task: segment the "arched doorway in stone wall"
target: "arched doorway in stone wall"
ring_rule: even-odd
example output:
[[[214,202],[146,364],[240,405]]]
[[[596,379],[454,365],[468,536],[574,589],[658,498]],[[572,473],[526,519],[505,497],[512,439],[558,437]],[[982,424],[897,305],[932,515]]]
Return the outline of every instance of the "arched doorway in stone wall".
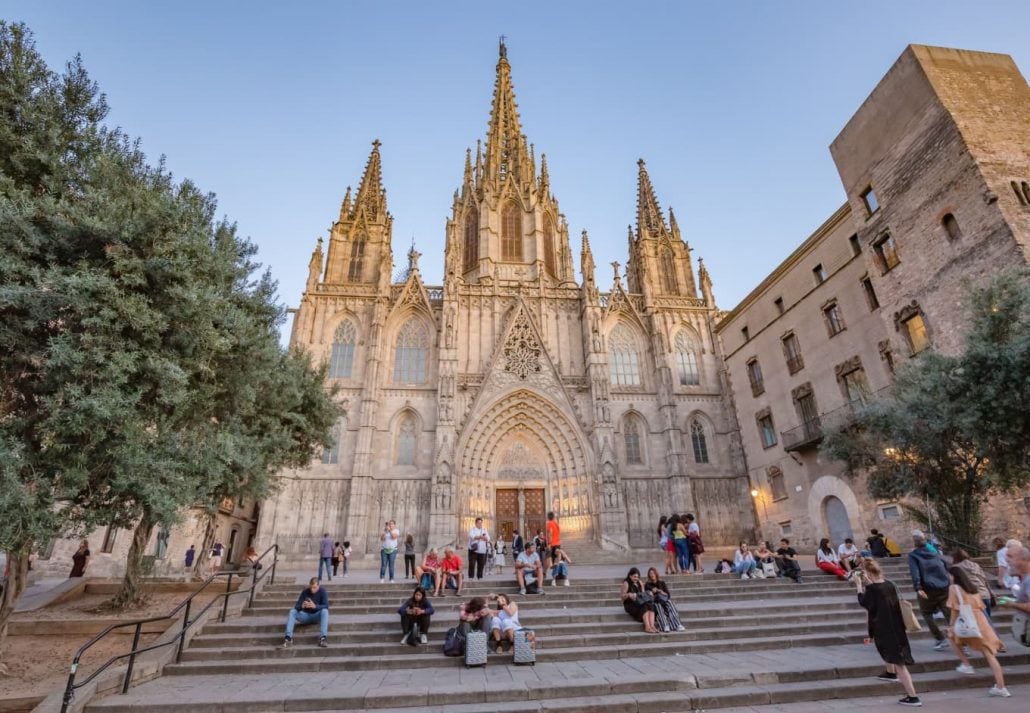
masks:
[[[459,543],[477,516],[483,516],[491,533],[502,532],[507,540],[512,530],[518,527],[524,536],[542,528],[547,511],[556,511],[562,524],[563,539],[594,539],[598,506],[597,486],[584,440],[564,413],[544,395],[527,388],[521,388],[497,399],[479,415],[471,419],[466,433],[459,439],[456,508],[458,519]]]
[[[835,547],[842,543],[847,538],[853,538],[853,531],[846,507],[842,501],[835,496],[828,496],[823,503],[823,517],[825,522],[827,535]]]

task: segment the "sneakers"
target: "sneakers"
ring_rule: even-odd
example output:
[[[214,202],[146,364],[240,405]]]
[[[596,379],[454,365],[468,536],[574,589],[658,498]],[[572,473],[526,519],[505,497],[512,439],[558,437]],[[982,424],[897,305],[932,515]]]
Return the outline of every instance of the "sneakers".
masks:
[[[914,707],[921,707],[922,703],[918,696],[906,696],[899,700],[898,703],[905,706]]]
[[[878,680],[890,682],[897,682],[898,678],[897,674],[885,671],[876,677]]]
[[[426,634],[421,634],[420,639],[420,643],[424,645],[428,644],[428,639]]]
[[[944,651],[950,648],[948,641],[944,639],[940,639],[935,643],[934,647],[933,647],[935,651]]]
[[[279,647],[281,649],[287,649],[292,647],[293,642],[291,638],[288,637],[287,636]]]
[[[686,631],[685,627],[682,624],[678,626],[676,630],[678,632],[684,632]]]
[[[740,580],[748,580],[749,578],[747,573],[742,573],[740,578],[742,579]]]
[[[399,643],[402,645],[408,644],[409,642],[410,637],[410,633],[405,633],[405,634],[402,638]]]
[[[321,648],[327,648],[328,646],[328,642],[326,637],[320,637],[318,645]]]
[[[389,581],[390,584],[394,584],[395,582],[395,580],[391,578]]]
[[[956,667],[956,671],[963,674],[970,675],[974,675],[975,671],[974,667],[969,664],[961,664]]]
[[[526,594],[526,590],[525,588],[521,588],[519,591],[519,594],[525,596]]]
[[[385,580],[384,578],[380,578],[379,583],[381,584],[385,584]]]
[[[1006,698],[1011,697],[1011,695],[1007,688],[999,688],[995,685],[988,690],[988,695],[994,697],[1001,697]]]
[[[552,587],[556,587],[557,585],[557,580],[555,579],[551,579],[551,585]]]
[[[569,587],[570,585],[570,581],[567,577],[564,581],[564,585],[565,587]]]

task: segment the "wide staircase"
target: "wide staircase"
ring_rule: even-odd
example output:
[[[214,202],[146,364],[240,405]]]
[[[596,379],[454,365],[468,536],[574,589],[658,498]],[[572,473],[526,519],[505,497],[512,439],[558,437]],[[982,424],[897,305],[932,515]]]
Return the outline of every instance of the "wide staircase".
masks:
[[[900,685],[873,678],[884,669],[873,646],[865,643],[866,614],[856,603],[853,586],[816,571],[806,572],[802,585],[783,579],[743,580],[731,575],[709,574],[667,577],[686,632],[650,635],[622,611],[616,577],[575,578],[571,587],[545,587],[546,595],[515,596],[523,625],[536,631],[538,642],[536,666],[512,666],[510,654],[491,654],[487,667],[466,669],[462,660],[442,656],[443,634],[457,619],[458,597],[434,598],[435,613],[428,646],[401,645],[397,611],[411,585],[328,583],[332,613],[328,648],[318,648],[316,627],[298,628],[293,648],[280,651],[285,617],[302,585],[278,583],[265,589],[253,606],[237,619],[205,626],[177,664],[166,667],[164,676],[88,705],[94,713],[216,711],[344,711],[477,713],[484,711],[682,711],[885,695],[903,695]],[[993,683],[982,660],[974,659],[977,675],[958,675],[952,652],[935,652],[926,631],[911,636],[917,689],[922,692],[974,687],[986,689]],[[1012,615],[1004,610],[995,616],[1010,652],[1001,656],[1009,685],[1030,682],[1030,649],[1019,647],[1008,633]],[[508,580],[494,579],[471,585],[466,596],[517,590]],[[890,561],[885,567],[907,597],[914,599],[902,561]]]

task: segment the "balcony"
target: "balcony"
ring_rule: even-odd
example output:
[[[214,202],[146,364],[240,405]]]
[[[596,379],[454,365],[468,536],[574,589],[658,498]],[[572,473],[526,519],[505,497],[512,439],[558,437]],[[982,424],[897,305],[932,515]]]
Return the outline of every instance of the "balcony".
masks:
[[[785,451],[802,451],[816,447],[823,437],[821,421],[818,416],[800,425],[786,431],[781,432],[781,442]]]

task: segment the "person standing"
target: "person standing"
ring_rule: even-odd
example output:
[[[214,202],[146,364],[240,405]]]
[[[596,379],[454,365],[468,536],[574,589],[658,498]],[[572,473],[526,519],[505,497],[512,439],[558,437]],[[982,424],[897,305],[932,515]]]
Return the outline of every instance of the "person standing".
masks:
[[[187,577],[194,563],[196,552],[195,545],[191,545],[185,554],[184,561],[184,570]]]
[[[513,560],[524,551],[525,547],[524,540],[517,528],[513,530],[512,548],[511,548]]]
[[[547,513],[546,530],[546,534],[549,550],[547,554],[547,560],[544,564],[545,570],[553,580],[554,576],[551,570],[555,564],[555,558],[557,550],[561,547],[561,529],[554,512],[552,511]]]
[[[898,702],[904,706],[918,707],[922,705],[916,693],[908,666],[914,664],[903,618],[897,588],[893,583],[885,580],[880,565],[874,560],[865,560],[861,571],[853,579],[856,586],[858,602],[868,612],[868,632],[886,666],[885,672],[879,675],[877,679],[902,683],[906,696]]]
[[[985,616],[983,600],[976,586],[969,577],[965,569],[958,566],[951,566],[947,571],[951,583],[948,589],[947,605],[950,610],[949,629],[950,644],[961,662],[956,671],[966,675],[975,675],[975,670],[965,652],[964,647],[979,651],[987,662],[994,676],[995,684],[987,693],[994,697],[1010,697],[1010,693],[1005,686],[1003,668],[996,658],[1001,642]],[[966,637],[959,636],[955,630],[955,625],[961,606],[968,606],[972,613],[980,636]]]
[[[349,562],[352,552],[350,542],[345,540],[343,543],[342,551],[341,555],[343,571],[343,577],[347,577],[348,573]]]
[[[907,559],[914,590],[917,592],[919,608],[930,632],[936,640],[934,647],[937,651],[944,651],[950,646],[933,618],[934,611],[942,611],[946,620],[950,620],[951,614],[947,606],[950,583],[945,562],[939,553],[933,552],[927,547],[927,541],[922,531],[916,529],[912,534],[914,549],[909,554]]]
[[[384,530],[381,536],[381,553],[380,584],[384,583],[387,569],[389,570],[389,582],[394,584],[395,563],[400,534],[395,525],[393,520],[385,522]]]
[[[330,581],[332,577],[331,561],[333,556],[334,544],[327,532],[324,534],[319,546],[319,558],[318,573],[317,577],[320,582],[323,578],[323,567],[326,576]]]
[[[505,555],[506,549],[503,535],[494,543],[493,556],[494,575],[499,575],[503,574],[503,570],[505,566]]]
[[[342,547],[340,542],[336,541],[333,545],[333,549],[331,561],[332,567],[332,576],[338,576],[338,572],[342,554]]]
[[[408,533],[405,538],[404,545],[405,579],[412,578],[415,576],[416,562],[416,557],[414,540],[412,534]]]
[[[474,526],[468,533],[469,549],[469,557],[467,578],[470,582],[474,578],[482,580],[490,541],[488,532],[483,526],[483,521],[482,517],[477,517]]]
[[[73,562],[73,566],[69,576],[71,578],[84,576],[85,571],[91,556],[88,540],[82,539],[77,550],[72,556]]]
[[[212,573],[216,573],[220,570],[222,562],[222,558],[224,550],[224,546],[220,541],[216,541],[213,545],[210,555],[210,564]]]
[[[701,559],[701,555],[704,551],[703,543],[699,526],[693,514],[688,513],[685,518],[692,562],[691,563],[695,572],[705,573]]]

